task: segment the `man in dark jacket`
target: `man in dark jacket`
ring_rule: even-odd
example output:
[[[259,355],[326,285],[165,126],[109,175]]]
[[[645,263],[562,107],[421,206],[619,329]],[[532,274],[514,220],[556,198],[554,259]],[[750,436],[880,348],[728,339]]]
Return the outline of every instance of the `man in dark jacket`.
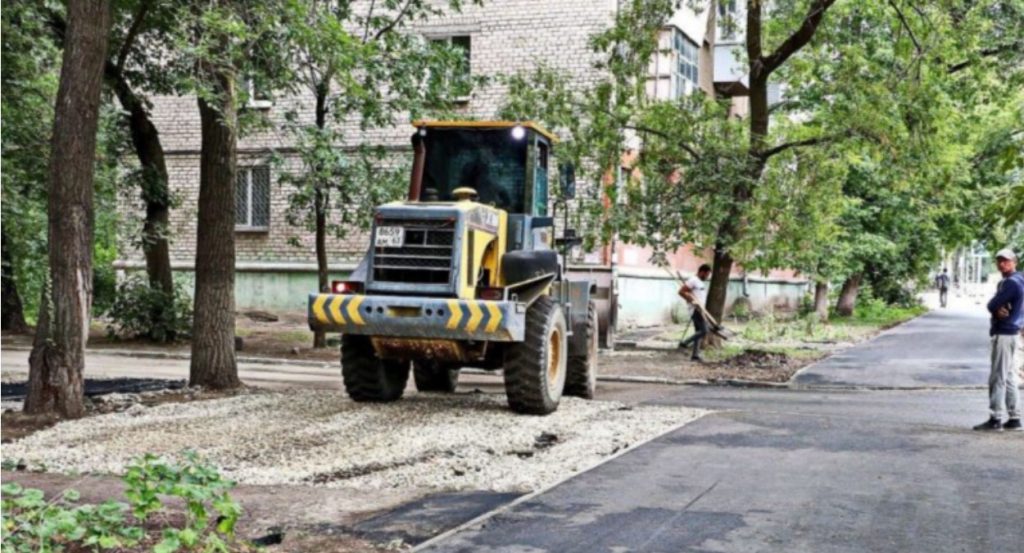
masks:
[[[1021,348],[1021,331],[1024,326],[1024,276],[1016,272],[1017,256],[1012,250],[1004,249],[996,254],[997,267],[1004,277],[999,284],[996,294],[986,307],[992,315],[990,333],[992,340],[991,371],[989,381],[990,408],[991,414],[989,420],[975,427],[975,430],[1020,430],[1022,426],[1018,384],[1017,364],[1015,358]],[[1002,419],[1005,412],[1009,419],[1003,424]]]

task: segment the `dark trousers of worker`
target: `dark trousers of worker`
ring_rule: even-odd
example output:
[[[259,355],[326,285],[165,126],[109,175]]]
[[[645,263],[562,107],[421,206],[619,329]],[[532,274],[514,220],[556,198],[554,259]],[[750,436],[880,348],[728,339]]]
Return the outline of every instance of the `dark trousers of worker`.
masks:
[[[946,307],[947,303],[948,293],[948,288],[940,288],[940,303],[942,307]]]
[[[692,316],[693,323],[695,332],[679,345],[684,348],[688,346],[692,343],[693,349],[692,357],[699,357],[700,351],[700,347],[702,340],[707,333],[707,324],[704,318],[698,310],[694,309]]]

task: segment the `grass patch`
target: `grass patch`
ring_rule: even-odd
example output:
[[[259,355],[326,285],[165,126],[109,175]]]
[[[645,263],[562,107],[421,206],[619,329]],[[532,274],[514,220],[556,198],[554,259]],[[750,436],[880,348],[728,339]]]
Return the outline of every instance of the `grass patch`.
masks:
[[[852,317],[835,317],[833,323],[838,325],[867,326],[886,328],[896,325],[926,313],[928,309],[923,306],[902,307],[898,306],[890,306],[879,300],[870,300],[857,306]]]
[[[759,317],[747,320],[726,319],[725,326],[736,334],[735,341],[715,350],[726,358],[750,348],[785,354],[794,358],[814,357],[818,355],[813,348],[793,347],[792,344],[822,344],[859,341],[880,330],[886,329],[921,315],[928,310],[922,306],[905,307],[889,306],[879,300],[871,299],[858,305],[854,315],[850,317],[840,317],[833,315],[829,321],[821,322],[814,313],[801,317],[791,313],[769,313]],[[692,333],[692,326],[683,330],[664,335],[663,340],[677,341]]]

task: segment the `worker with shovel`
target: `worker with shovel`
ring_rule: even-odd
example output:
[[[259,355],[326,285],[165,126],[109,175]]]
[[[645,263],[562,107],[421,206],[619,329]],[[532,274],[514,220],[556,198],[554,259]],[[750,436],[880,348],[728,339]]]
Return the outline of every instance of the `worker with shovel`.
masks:
[[[679,296],[692,306],[692,313],[691,317],[695,330],[694,334],[679,343],[679,349],[685,349],[692,344],[693,348],[691,359],[700,362],[704,361],[700,354],[701,341],[708,332],[708,322],[705,318],[701,307],[704,302],[705,283],[711,275],[711,265],[703,264],[699,268],[695,276],[691,277],[682,284],[678,292]]]

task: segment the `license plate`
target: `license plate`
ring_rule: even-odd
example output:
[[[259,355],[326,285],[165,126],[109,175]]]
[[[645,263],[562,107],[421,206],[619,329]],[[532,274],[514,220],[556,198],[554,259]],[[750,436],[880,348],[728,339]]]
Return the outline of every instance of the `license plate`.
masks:
[[[397,226],[383,226],[376,229],[375,247],[382,247],[397,248],[404,246],[404,228]]]

